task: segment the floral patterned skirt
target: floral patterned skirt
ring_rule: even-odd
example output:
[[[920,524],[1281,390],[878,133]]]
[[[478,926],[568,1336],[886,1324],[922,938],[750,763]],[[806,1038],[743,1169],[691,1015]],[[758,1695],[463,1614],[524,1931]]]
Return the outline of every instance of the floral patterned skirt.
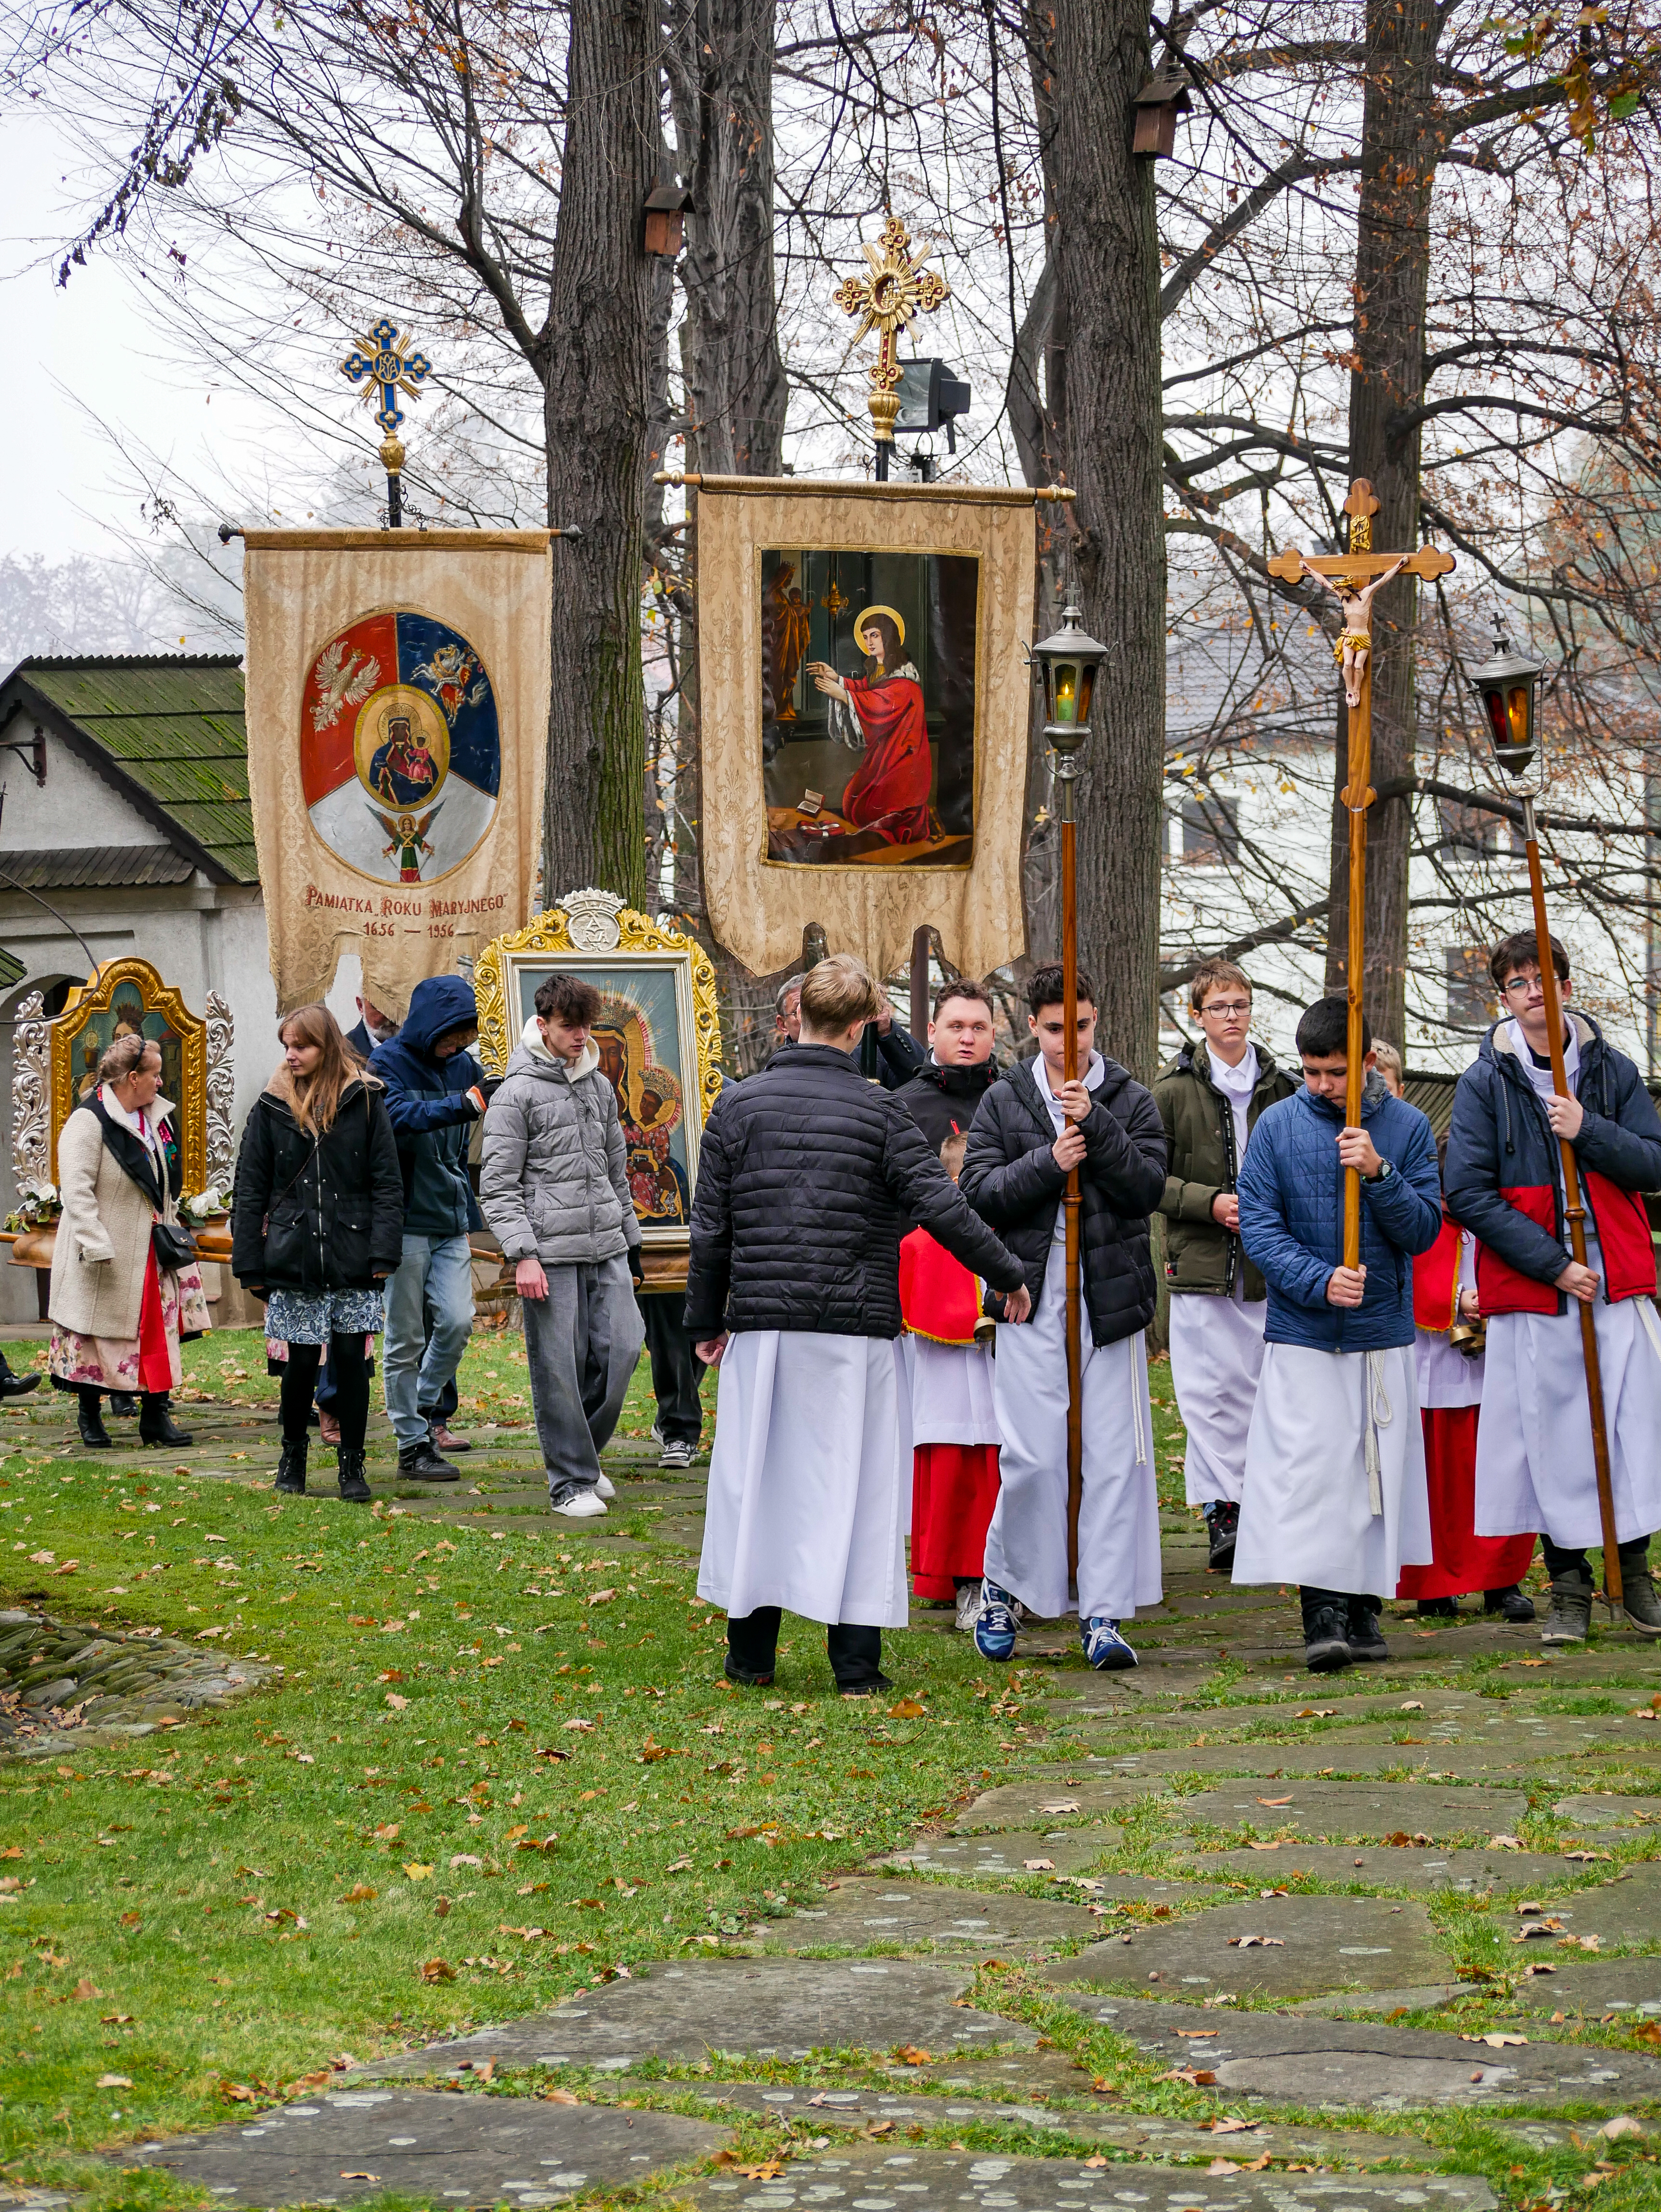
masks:
[[[265,1309],[265,1333],[269,1353],[275,1344],[328,1345],[332,1335],[374,1334],[383,1328],[383,1293],[374,1290],[350,1290],[307,1293],[278,1289],[271,1291]]]
[[[180,1332],[205,1333],[211,1324],[198,1265],[192,1263],[176,1273],[157,1270],[153,1254],[148,1257],[139,1333],[133,1340],[101,1339],[54,1326],[49,1353],[49,1370],[53,1377],[71,1386],[124,1392],[162,1393],[179,1387],[182,1379],[179,1352]]]

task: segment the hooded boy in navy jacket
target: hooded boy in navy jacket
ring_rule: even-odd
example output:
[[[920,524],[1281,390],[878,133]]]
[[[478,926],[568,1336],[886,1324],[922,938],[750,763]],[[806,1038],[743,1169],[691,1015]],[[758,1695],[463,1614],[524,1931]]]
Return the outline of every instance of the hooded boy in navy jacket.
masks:
[[[1348,1056],[1346,1001],[1336,997],[1320,1000],[1304,1014],[1297,1033],[1305,1087],[1260,1115],[1238,1177],[1239,1231],[1246,1252],[1269,1285],[1264,1362],[1248,1440],[1233,1581],[1300,1583],[1306,1662],[1316,1672],[1389,1656],[1377,1622],[1382,1592],[1394,1592],[1402,1565],[1431,1559],[1427,1480],[1415,1374],[1411,1260],[1434,1243],[1441,1227],[1440,1186],[1430,1123],[1374,1075],[1370,1033],[1362,1024],[1368,1072],[1359,1128],[1343,1123]],[[1361,1174],[1360,1265],[1342,1265],[1346,1169]]]

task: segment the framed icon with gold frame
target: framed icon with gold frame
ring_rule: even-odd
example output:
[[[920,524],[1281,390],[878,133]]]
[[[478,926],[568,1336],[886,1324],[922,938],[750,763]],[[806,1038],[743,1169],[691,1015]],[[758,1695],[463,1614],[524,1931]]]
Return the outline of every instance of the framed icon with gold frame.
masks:
[[[136,957],[105,963],[93,980],[71,993],[62,1012],[50,1024],[51,1179],[58,1181],[58,1137],[70,1112],[95,1091],[101,1055],[119,1036],[137,1032],[158,1046],[162,1061],[161,1093],[177,1109],[184,1188],[187,1194],[203,1191],[207,1179],[207,1023],[190,1012],[179,992],[167,985],[151,964]]]

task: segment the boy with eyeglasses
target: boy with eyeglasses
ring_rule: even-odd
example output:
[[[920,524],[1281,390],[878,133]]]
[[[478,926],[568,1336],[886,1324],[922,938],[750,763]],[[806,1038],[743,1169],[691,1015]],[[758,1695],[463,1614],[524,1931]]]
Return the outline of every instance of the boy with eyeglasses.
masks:
[[[1185,1481],[1187,1504],[1203,1509],[1210,1535],[1208,1570],[1226,1574],[1234,1558],[1247,1437],[1262,1361],[1266,1284],[1240,1244],[1236,1184],[1251,1128],[1264,1109],[1293,1094],[1293,1082],[1250,1036],[1253,988],[1242,969],[1223,959],[1202,962],[1190,983],[1190,1010],[1202,1031],[1201,1040],[1186,1042],[1158,1076],[1153,1092],[1165,1132],[1170,1158],[1159,1211],[1165,1218],[1165,1279],[1170,1292],[1170,1358],[1178,1409],[1186,1431]]]
[[[1446,1188],[1448,1211],[1481,1240],[1475,1275],[1480,1308],[1488,1321],[1486,1370],[1475,1462],[1475,1530],[1484,1536],[1541,1532],[1552,1601],[1541,1635],[1547,1645],[1583,1641],[1589,1629],[1593,1587],[1585,1549],[1603,1540],[1578,1305],[1591,1306],[1599,1355],[1625,1613],[1641,1635],[1661,1638],[1661,1608],[1648,1568],[1648,1540],[1661,1523],[1661,1325],[1656,1316],[1657,1262],[1641,1193],[1661,1188],[1661,1120],[1634,1062],[1608,1043],[1595,1020],[1567,1006],[1573,987],[1567,955],[1555,938],[1550,950],[1563,1004],[1567,1095],[1555,1091],[1536,939],[1532,932],[1507,936],[1496,946],[1489,968],[1504,1008],[1456,1089],[1448,1145]],[[1573,1146],[1586,1212],[1587,1264],[1575,1263],[1567,1246],[1560,1140]]]

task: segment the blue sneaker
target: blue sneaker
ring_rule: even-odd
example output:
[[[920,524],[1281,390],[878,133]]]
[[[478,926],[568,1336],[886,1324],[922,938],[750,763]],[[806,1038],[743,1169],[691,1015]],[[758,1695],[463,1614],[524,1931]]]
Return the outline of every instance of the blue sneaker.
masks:
[[[1117,1670],[1136,1667],[1139,1663],[1136,1653],[1121,1634],[1118,1621],[1093,1615],[1080,1624],[1080,1638],[1083,1652],[1092,1668],[1100,1670]]]
[[[974,1626],[974,1640],[978,1654],[988,1661],[1008,1662],[1013,1656],[1017,1633],[1018,1602],[1011,1594],[986,1579],[983,1584],[982,1605]]]

